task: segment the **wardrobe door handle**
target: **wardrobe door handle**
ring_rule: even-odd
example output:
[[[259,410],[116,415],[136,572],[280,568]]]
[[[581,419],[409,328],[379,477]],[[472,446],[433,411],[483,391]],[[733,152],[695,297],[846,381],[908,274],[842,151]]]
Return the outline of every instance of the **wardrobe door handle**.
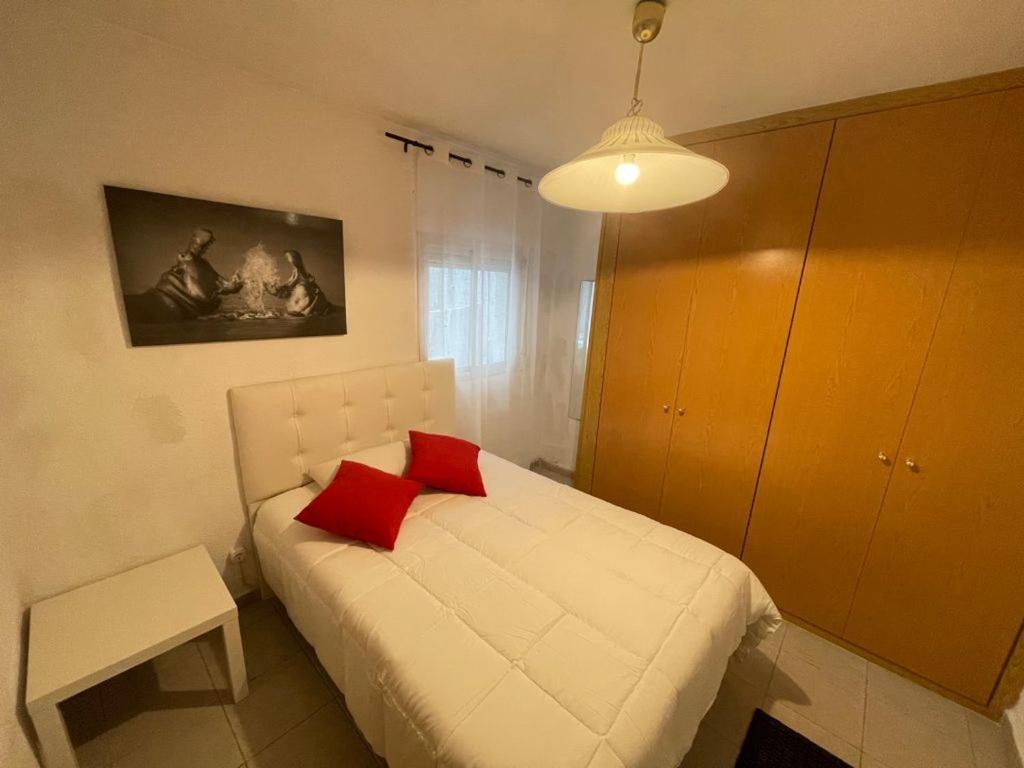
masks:
[[[686,410],[685,408],[677,408],[677,413],[679,416],[683,416],[685,414]]]
[[[905,463],[906,468],[912,472],[919,472],[919,466],[913,458],[907,457],[904,463]]]
[[[883,451],[879,451],[877,455],[877,459],[884,465],[888,465],[890,462],[888,455]]]
[[[664,404],[663,403],[662,408],[663,413],[667,413],[670,411],[670,407],[668,404]]]

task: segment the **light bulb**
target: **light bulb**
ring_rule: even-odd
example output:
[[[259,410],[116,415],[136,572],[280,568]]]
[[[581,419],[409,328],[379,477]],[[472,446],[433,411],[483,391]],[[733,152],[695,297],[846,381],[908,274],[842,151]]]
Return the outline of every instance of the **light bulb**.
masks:
[[[638,178],[640,174],[639,166],[634,161],[633,156],[623,157],[623,161],[619,163],[615,170],[615,178],[618,183],[623,186],[628,186],[633,184]]]

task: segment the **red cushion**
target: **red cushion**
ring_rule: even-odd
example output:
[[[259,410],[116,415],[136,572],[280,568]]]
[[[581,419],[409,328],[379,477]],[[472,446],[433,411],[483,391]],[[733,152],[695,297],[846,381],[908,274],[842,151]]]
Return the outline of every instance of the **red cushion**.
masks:
[[[342,461],[333,481],[293,519],[339,536],[371,543],[389,550],[393,549],[400,527],[409,507],[422,488],[421,484],[356,462]]]
[[[467,441],[450,436],[411,431],[409,433],[411,448],[411,458],[405,477],[437,489],[472,496],[487,496],[478,465],[479,446]]]

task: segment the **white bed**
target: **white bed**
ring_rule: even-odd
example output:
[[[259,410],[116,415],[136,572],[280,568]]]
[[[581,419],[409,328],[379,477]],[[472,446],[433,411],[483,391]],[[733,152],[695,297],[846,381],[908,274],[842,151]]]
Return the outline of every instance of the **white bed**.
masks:
[[[482,451],[480,464],[488,494],[485,499],[427,492],[414,501],[393,553],[339,539],[291,520],[320,489],[308,479],[307,468],[334,457],[404,438],[409,428],[449,433],[454,425],[451,362],[441,361],[234,389],[231,402],[243,487],[253,521],[253,536],[266,584],[276,593],[346,698],[349,709],[372,747],[395,768],[422,766],[615,766],[673,768],[681,761],[716,694],[731,654],[771,633],[781,620],[765,590],[744,563],[703,541],[554,482]]]

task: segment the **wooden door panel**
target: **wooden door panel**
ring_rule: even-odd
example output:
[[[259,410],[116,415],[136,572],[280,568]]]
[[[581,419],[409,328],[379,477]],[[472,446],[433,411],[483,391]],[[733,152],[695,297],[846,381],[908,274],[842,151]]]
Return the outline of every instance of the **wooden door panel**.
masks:
[[[980,703],[988,702],[1024,618],[1024,256],[1024,89],[1007,93],[972,218],[953,273],[892,480],[878,522],[847,627],[845,638]],[[909,471],[903,462],[911,457],[919,471]]]
[[[662,406],[670,407],[674,399],[696,264],[695,256],[704,204],[622,217],[616,265],[597,441],[592,492],[597,496],[643,514],[655,516],[659,505],[672,418]]]
[[[833,125],[827,122],[719,141],[704,150],[730,168],[730,182],[724,190],[708,201],[702,231],[698,265],[679,383],[660,519],[738,555],[742,547],[769,421]]]
[[[837,121],[744,554],[782,608],[837,635],[843,629],[897,449],[977,185],[1001,96],[992,94],[865,115]],[[881,451],[890,458],[888,464],[876,458]]]

